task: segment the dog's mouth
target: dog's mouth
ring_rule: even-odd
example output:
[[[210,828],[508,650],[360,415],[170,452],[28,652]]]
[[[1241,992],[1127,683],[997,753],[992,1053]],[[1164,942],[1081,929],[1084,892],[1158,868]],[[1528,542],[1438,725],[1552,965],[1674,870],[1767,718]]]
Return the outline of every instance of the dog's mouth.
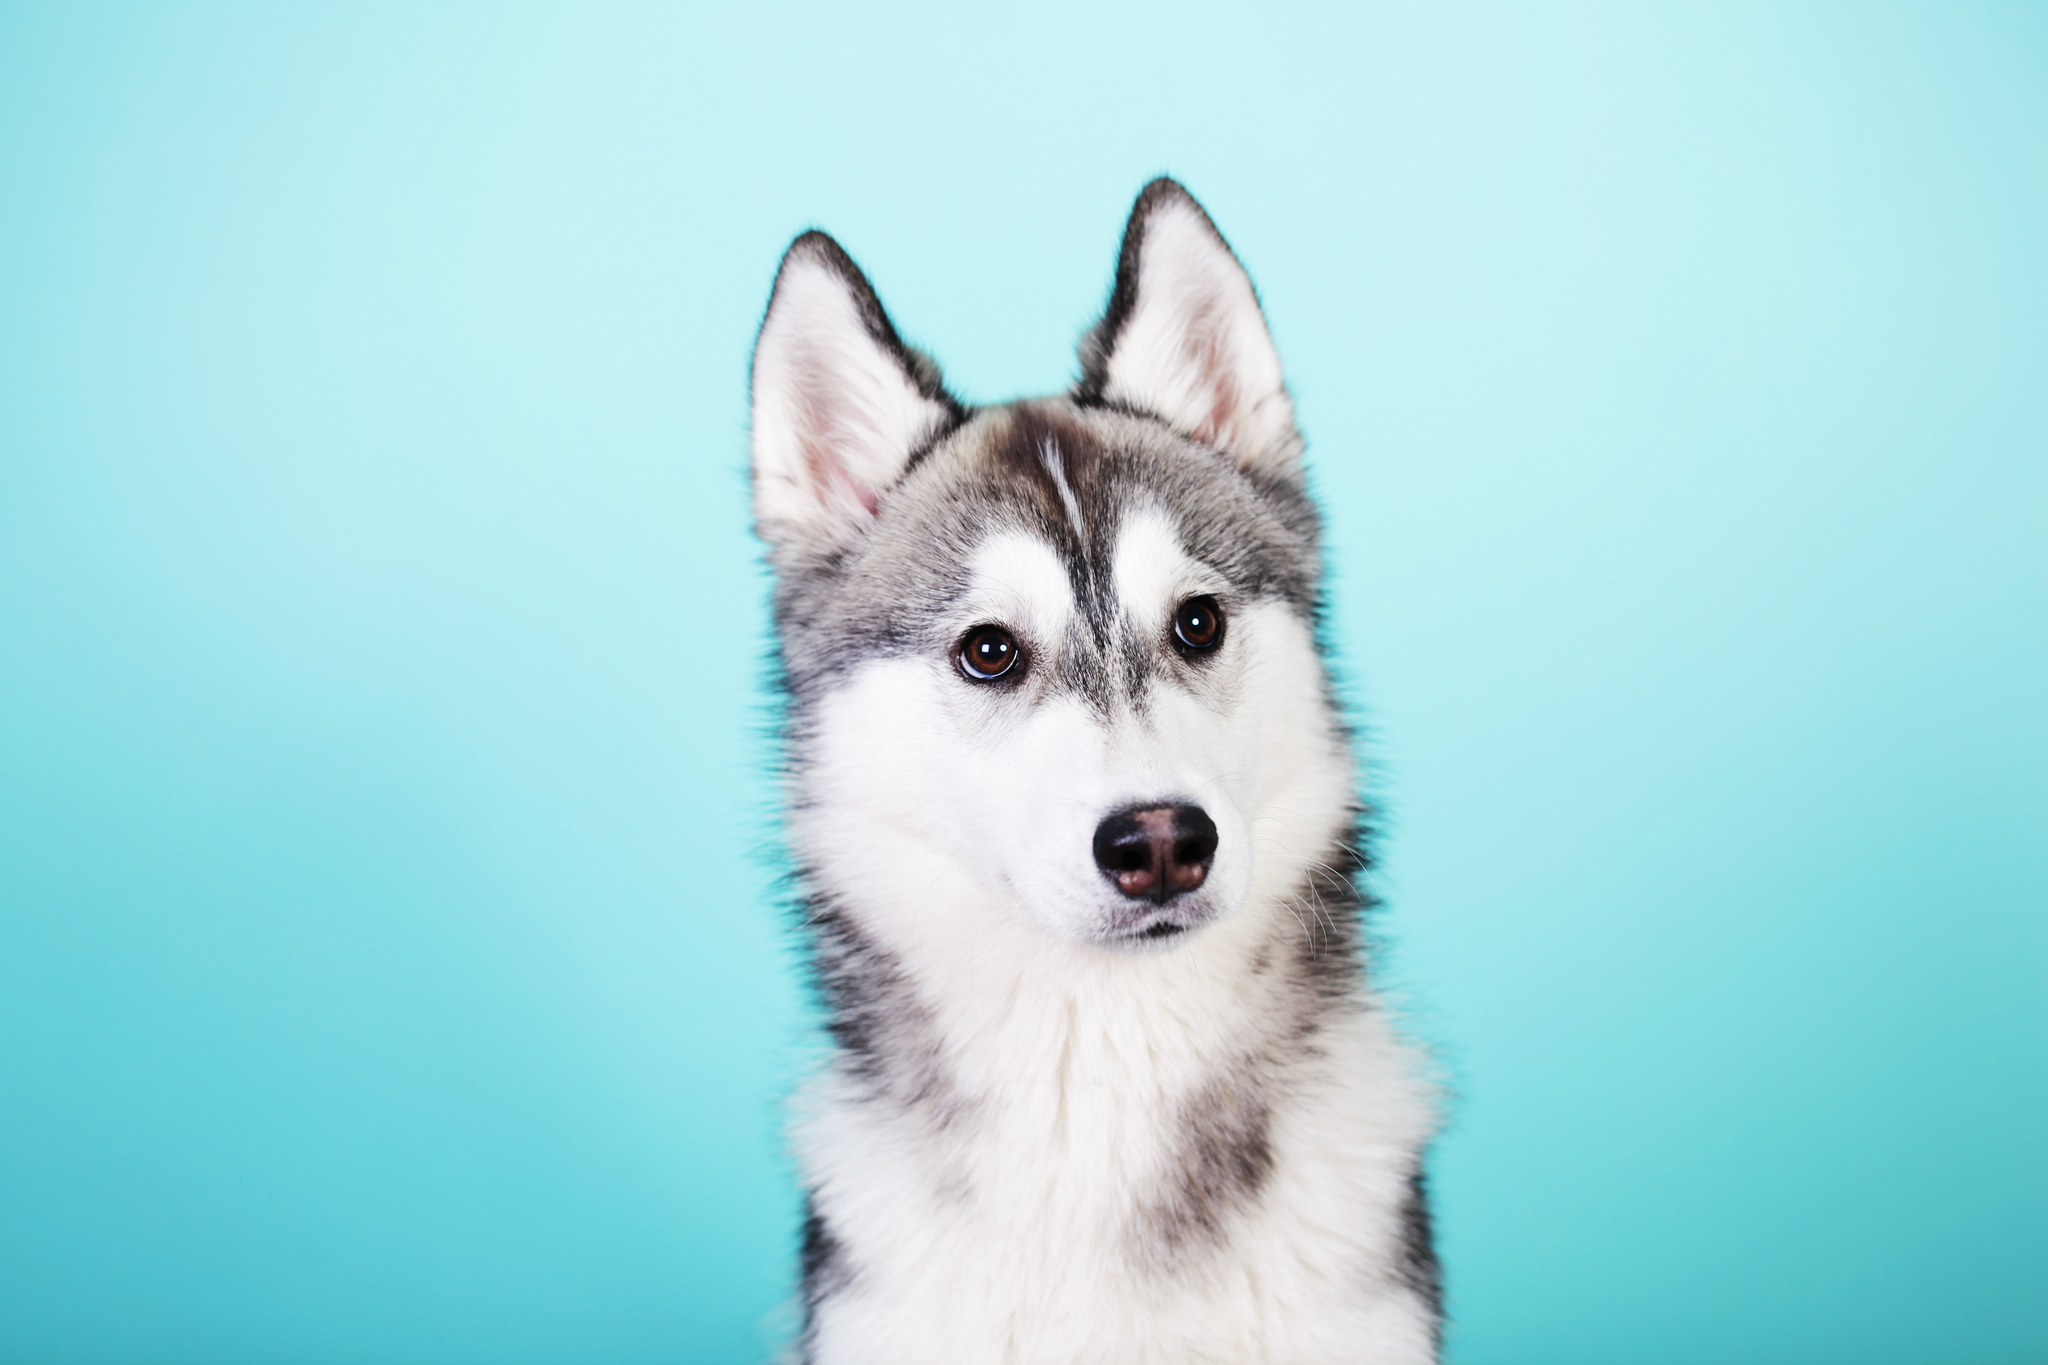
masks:
[[[1201,908],[1178,906],[1114,927],[1103,938],[1111,946],[1142,950],[1164,947],[1187,937],[1212,919],[1213,915]]]

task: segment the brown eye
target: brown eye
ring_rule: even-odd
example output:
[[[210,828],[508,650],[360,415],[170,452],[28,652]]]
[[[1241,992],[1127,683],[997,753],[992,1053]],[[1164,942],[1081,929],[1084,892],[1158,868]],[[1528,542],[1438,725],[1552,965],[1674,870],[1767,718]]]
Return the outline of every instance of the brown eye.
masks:
[[[1174,633],[1181,646],[1187,651],[1207,651],[1219,644],[1222,637],[1222,615],[1216,599],[1210,596],[1199,596],[1183,602],[1177,610],[1174,623]]]
[[[1011,634],[999,626],[988,625],[975,628],[964,637],[956,651],[960,669],[973,681],[991,681],[1010,673],[1020,658],[1019,646]]]

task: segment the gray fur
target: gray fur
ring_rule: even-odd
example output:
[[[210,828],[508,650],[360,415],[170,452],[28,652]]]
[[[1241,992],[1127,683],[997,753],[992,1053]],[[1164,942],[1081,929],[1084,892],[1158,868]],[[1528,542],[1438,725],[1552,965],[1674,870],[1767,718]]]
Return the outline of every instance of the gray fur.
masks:
[[[928,1010],[893,955],[869,942],[848,916],[819,901],[805,920],[812,944],[811,963],[813,979],[837,1052],[835,1065],[869,1089],[875,1100],[924,1114],[938,1127],[957,1120],[967,1105],[948,1069],[943,1042]]]
[[[1133,1257],[1144,1268],[1170,1273],[1182,1269],[1195,1251],[1221,1244],[1227,1238],[1229,1219],[1241,1208],[1255,1202],[1272,1171],[1271,1116],[1262,1074],[1268,1070],[1255,1063],[1223,1072],[1201,1088],[1181,1107],[1179,1140],[1163,1189],[1141,1208],[1134,1222]]]

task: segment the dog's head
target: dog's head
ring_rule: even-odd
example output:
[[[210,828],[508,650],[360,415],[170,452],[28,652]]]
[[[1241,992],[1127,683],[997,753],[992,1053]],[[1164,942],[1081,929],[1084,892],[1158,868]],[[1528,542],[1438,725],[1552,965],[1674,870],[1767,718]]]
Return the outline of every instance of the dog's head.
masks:
[[[1256,900],[1280,907],[1349,825],[1352,772],[1313,636],[1319,561],[1291,403],[1250,281],[1203,211],[1176,183],[1160,180],[1142,193],[1126,232],[1110,307],[1082,346],[1083,379],[1070,396],[969,411],[946,393],[934,364],[902,343],[862,274],[829,237],[807,233],[786,254],[754,355],[752,440],[755,520],[778,575],[777,616],[792,703],[793,835],[797,857],[845,893],[927,919],[968,898],[1010,909],[1063,939],[1136,947],[1170,944]]]

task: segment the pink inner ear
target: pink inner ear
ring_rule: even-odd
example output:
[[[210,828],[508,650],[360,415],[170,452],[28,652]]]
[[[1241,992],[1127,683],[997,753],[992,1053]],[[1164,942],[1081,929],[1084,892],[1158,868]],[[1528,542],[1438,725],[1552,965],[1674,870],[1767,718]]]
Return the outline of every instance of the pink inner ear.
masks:
[[[807,448],[807,462],[814,491],[821,505],[831,508],[858,507],[871,517],[878,513],[879,495],[853,476],[823,442]]]
[[[1192,319],[1188,330],[1184,353],[1209,397],[1208,414],[1197,426],[1194,435],[1207,443],[1221,447],[1227,445],[1225,435],[1242,401],[1233,369],[1222,342],[1222,328],[1213,322],[1214,311],[1205,311]]]
[[[849,416],[844,401],[835,404],[826,391],[826,381],[818,375],[812,383],[800,386],[801,404],[797,414],[803,455],[813,495],[827,509],[848,509],[857,507],[871,517],[878,513],[879,491],[867,486],[850,468],[845,454],[855,443],[847,429]]]

